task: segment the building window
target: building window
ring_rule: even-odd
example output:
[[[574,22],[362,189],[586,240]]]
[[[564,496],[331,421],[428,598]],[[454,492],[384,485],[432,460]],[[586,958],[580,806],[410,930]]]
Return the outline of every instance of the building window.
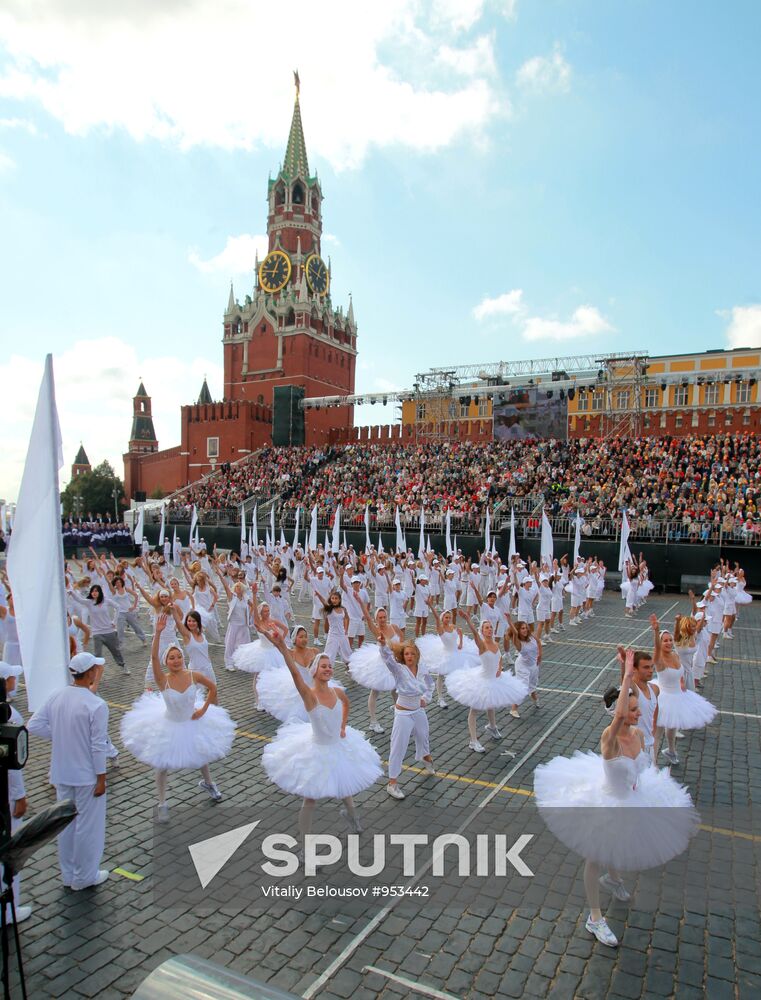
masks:
[[[708,416],[708,427],[714,427],[716,423],[716,412],[711,412]]]
[[[588,407],[588,397],[586,391],[579,391],[578,398],[578,402],[577,407],[578,411],[583,412],[587,411]]]
[[[719,385],[714,383],[705,386],[705,396],[704,401],[706,405],[713,406],[717,405],[719,401]]]
[[[604,393],[602,392],[594,391],[592,397],[592,411],[599,411],[603,409],[604,405]]]
[[[692,414],[691,423],[692,427],[694,428],[699,426],[699,416],[697,410],[693,410]]]
[[[219,457],[219,437],[207,437],[207,457],[211,459],[215,459]]]
[[[426,419],[426,403],[418,403],[416,409],[416,418],[418,421],[422,421]]]
[[[738,385],[737,392],[737,402],[741,404],[747,404],[751,402],[751,388],[749,380],[744,380]]]
[[[666,428],[667,420],[665,411],[661,413],[660,420],[660,428],[662,429]]]
[[[586,417],[584,423],[584,428],[585,432],[587,432],[591,430],[591,421],[589,417]]]
[[[656,408],[659,403],[659,395],[658,397],[659,390],[656,388],[647,388],[645,395],[645,406],[649,408]]]
[[[733,415],[732,411],[725,411],[725,425],[730,426],[733,421]]]
[[[483,418],[488,417],[488,399],[484,397],[479,399],[478,408],[478,417]]]
[[[460,419],[468,419],[469,415],[470,405],[465,403],[460,403]]]
[[[681,385],[674,388],[674,406],[687,406],[688,404],[689,386],[683,386]]]
[[[645,428],[649,429],[651,426],[651,419],[650,414],[645,413],[644,418],[644,424]]]
[[[751,415],[749,410],[745,410],[743,414],[743,422],[742,420],[744,426],[749,426],[751,422]]]
[[[616,394],[616,408],[620,410],[628,409],[630,396],[629,390],[619,390]]]
[[[680,413],[676,414],[675,421],[675,428],[681,428],[683,424],[683,415]]]

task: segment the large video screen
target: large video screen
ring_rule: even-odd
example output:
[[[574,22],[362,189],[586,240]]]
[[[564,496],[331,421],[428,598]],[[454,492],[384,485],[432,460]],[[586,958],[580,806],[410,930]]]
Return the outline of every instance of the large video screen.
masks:
[[[566,440],[567,436],[568,414],[567,398],[560,398],[559,390],[531,387],[525,387],[495,396],[493,403],[494,427],[494,436],[496,440],[519,440],[531,438]]]

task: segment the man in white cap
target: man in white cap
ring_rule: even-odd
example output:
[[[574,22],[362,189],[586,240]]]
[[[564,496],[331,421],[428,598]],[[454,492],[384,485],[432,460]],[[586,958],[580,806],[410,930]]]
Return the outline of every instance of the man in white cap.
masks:
[[[22,770],[8,770],[8,780],[9,802],[12,834],[20,826],[27,811],[27,800]],[[15,689],[16,679],[24,670],[20,665],[12,665],[0,660],[0,678],[4,679],[6,684],[6,695],[10,696]],[[16,875],[13,880],[13,888],[16,923],[20,923],[32,915],[32,906],[19,906],[20,890],[20,876]],[[23,719],[17,710],[11,706],[9,722],[14,725],[23,725]],[[6,906],[6,922],[11,922],[12,918],[10,906]],[[0,879],[4,878],[1,864],[0,866]],[[1,888],[5,888],[4,880]]]
[[[312,565],[311,569],[305,570],[305,577],[312,590],[313,601],[312,614],[314,645],[319,646],[324,645],[319,637],[320,624],[322,620],[324,631],[328,628],[324,621],[324,604],[328,599],[332,586],[322,565]]]
[[[73,683],[52,695],[30,719],[27,726],[29,733],[52,741],[49,781],[56,787],[58,800],[73,800],[78,814],[59,836],[58,841],[60,866],[64,885],[76,891],[98,885],[107,879],[109,871],[98,869],[104,851],[106,816],[106,758],[108,742],[108,708],[105,702],[90,690],[90,684],[97,678],[97,668],[106,662],[85,651],[72,657],[69,667]]]

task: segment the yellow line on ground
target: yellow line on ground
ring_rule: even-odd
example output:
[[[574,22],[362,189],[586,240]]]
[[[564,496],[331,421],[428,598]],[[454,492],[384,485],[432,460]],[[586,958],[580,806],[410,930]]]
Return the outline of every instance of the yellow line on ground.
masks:
[[[761,836],[712,826],[705,824],[700,824],[699,829],[703,831],[739,839],[747,840],[752,842],[761,843]]]

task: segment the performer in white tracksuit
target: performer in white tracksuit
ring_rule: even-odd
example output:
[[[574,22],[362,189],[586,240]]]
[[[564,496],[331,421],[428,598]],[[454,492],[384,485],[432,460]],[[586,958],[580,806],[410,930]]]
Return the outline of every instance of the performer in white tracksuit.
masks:
[[[22,823],[27,807],[26,793],[22,770],[8,770],[8,794],[11,822],[11,833],[15,832]],[[6,681],[6,689],[9,700],[15,688],[17,678],[22,672],[22,666],[0,661],[0,677]],[[13,890],[16,924],[20,923],[32,914],[32,906],[19,906],[20,894],[20,876],[16,875],[13,880]],[[23,725],[23,719],[17,710],[11,706],[9,722],[14,725]],[[9,924],[12,919],[11,908],[7,905],[5,917]],[[3,879],[3,866],[0,864],[0,879]],[[6,888],[3,880],[2,887]]]
[[[395,644],[390,648],[383,633],[378,633],[378,642],[382,660],[396,681],[396,699],[388,768],[389,781],[386,789],[393,798],[402,799],[406,796],[398,786],[398,777],[401,772],[403,759],[411,738],[415,737],[415,760],[422,760],[425,771],[430,774],[435,774],[429,743],[429,726],[425,705],[433,690],[433,682],[430,674],[422,672],[420,664],[420,651],[413,642],[407,641],[401,644]]]
[[[55,786],[58,800],[74,800],[78,814],[58,837],[59,859],[64,886],[79,890],[100,884],[108,878],[108,871],[99,869],[104,849],[106,818],[106,758],[108,742],[108,708],[105,702],[89,689],[96,676],[96,667],[103,666],[104,660],[87,653],[80,653],[71,659],[69,667],[73,683],[50,697],[26,724],[31,735],[51,740],[52,744],[49,781]]]

